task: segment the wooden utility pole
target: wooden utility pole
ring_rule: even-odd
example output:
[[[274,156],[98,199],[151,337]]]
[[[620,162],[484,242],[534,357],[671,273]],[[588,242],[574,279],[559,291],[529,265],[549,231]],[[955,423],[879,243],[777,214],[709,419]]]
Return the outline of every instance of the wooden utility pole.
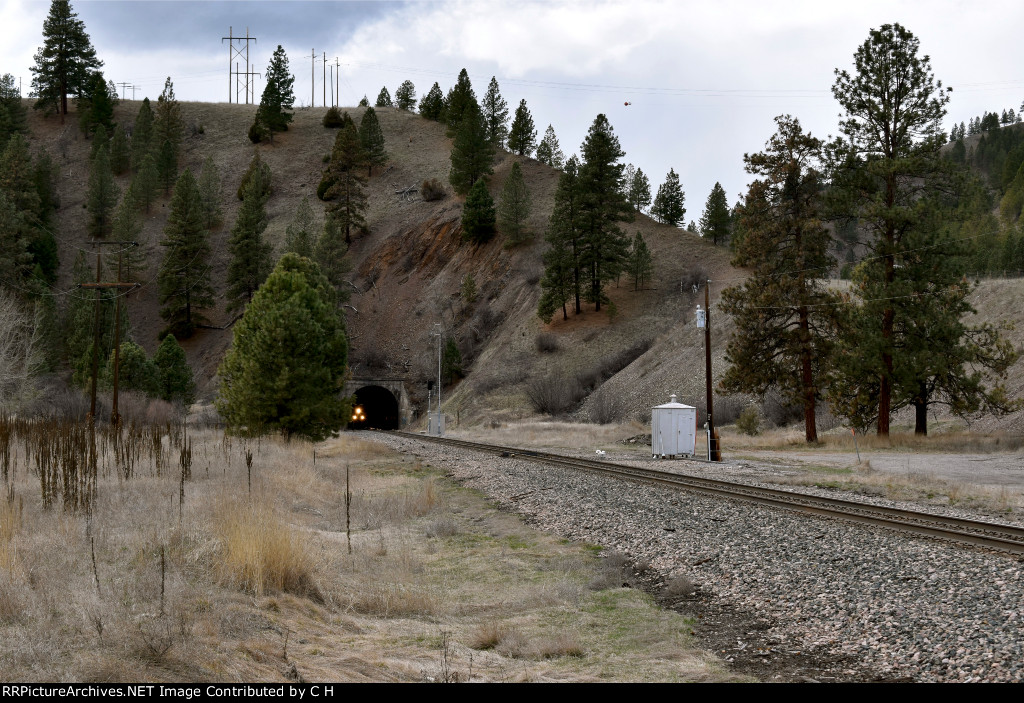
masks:
[[[315,64],[316,60],[315,53],[315,47],[311,51],[311,57],[312,61],[311,66],[311,107],[315,107]]]
[[[100,311],[101,289],[130,290],[139,287],[138,283],[121,282],[121,257],[123,252],[118,252],[118,282],[101,282],[101,252],[100,247],[104,245],[122,245],[123,242],[111,242],[92,242],[97,248],[97,263],[96,282],[78,284],[81,289],[96,289],[96,295],[94,305],[94,335],[91,374],[90,422],[95,420],[96,408],[99,345],[100,339]],[[115,308],[115,351],[114,390],[112,416],[111,420],[115,425],[119,422],[118,405],[120,326],[120,296],[118,295]],[[137,246],[137,242],[131,242],[128,246]]]
[[[335,69],[334,73],[335,83],[335,94],[334,105],[339,107],[340,103],[340,86],[339,81],[340,69],[340,65],[338,57],[336,57],[335,62]]]
[[[710,299],[709,295],[710,279],[705,282],[705,337],[706,359],[706,396],[708,431],[709,457],[710,461],[720,461],[720,449],[714,425],[713,413],[712,371],[711,348],[710,315]]]
[[[326,71],[327,63],[326,52],[323,52],[323,104],[326,108],[327,104],[326,93],[327,86]]]

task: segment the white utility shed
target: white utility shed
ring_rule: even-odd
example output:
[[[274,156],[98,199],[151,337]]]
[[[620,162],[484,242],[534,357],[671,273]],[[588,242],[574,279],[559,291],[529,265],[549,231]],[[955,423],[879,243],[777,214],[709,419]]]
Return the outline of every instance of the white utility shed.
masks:
[[[652,453],[655,458],[660,457],[693,456],[695,447],[697,408],[676,402],[676,394],[671,394],[669,403],[657,406],[652,409]]]

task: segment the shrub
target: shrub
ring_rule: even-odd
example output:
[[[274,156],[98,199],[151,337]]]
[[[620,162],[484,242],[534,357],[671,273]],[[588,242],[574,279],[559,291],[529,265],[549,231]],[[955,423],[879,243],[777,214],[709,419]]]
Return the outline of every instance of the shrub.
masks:
[[[681,286],[683,291],[695,296],[694,289],[695,285],[698,293],[706,283],[709,277],[709,273],[704,266],[697,264],[685,270],[681,277]]]
[[[549,332],[542,332],[537,335],[536,340],[536,348],[538,352],[545,353],[553,353],[558,351],[560,347],[557,336]]]
[[[761,433],[761,415],[756,405],[748,405],[741,413],[736,422],[737,429],[744,434],[751,436],[755,436]]]
[[[420,188],[421,197],[425,201],[437,201],[445,198],[447,194],[442,183],[435,178],[422,181]]]
[[[591,422],[598,424],[610,424],[615,422],[621,417],[621,403],[618,397],[609,392],[602,392],[593,397],[590,404],[589,415]]]
[[[322,125],[327,128],[340,128],[344,123],[343,115],[339,108],[333,106],[328,109],[323,118]]]
[[[248,137],[252,143],[256,144],[269,139],[270,133],[268,129],[258,121],[252,124],[248,131]]]
[[[528,399],[536,411],[544,414],[557,415],[567,412],[585,396],[585,391],[575,379],[558,376],[550,378],[536,378],[527,384],[526,393]]]

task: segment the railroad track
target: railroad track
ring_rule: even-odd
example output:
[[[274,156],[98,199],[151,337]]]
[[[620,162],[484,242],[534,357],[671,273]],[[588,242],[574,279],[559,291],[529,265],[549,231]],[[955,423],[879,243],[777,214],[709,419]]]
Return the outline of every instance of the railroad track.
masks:
[[[798,492],[754,486],[746,484],[629,466],[605,461],[583,459],[545,452],[484,444],[449,438],[442,438],[398,431],[395,435],[506,457],[512,457],[610,476],[616,478],[751,502],[803,513],[819,515],[976,546],[1024,555],[1024,528],[1014,526],[886,507],[846,500],[816,496]]]

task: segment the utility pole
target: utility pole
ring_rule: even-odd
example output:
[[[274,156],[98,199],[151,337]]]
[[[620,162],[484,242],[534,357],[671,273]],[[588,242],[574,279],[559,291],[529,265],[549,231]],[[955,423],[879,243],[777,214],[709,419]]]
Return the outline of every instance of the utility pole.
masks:
[[[315,107],[315,65],[316,61],[315,52],[315,47],[311,51],[311,57],[312,61],[311,66],[311,107]]]
[[[253,71],[254,66],[249,66],[246,73],[246,104],[249,104],[249,86],[250,76],[254,76],[251,80],[252,90],[252,103],[255,104],[255,97],[256,89],[255,76],[262,78],[262,74],[258,72]]]
[[[327,62],[326,53],[324,50],[323,55],[323,104],[326,108],[327,105],[326,92],[327,87],[326,72]]]
[[[95,289],[96,293],[94,305],[94,336],[91,374],[91,386],[90,419],[95,420],[97,387],[99,343],[100,339],[100,313],[101,289],[130,290],[137,288],[141,284],[121,282],[121,256],[124,251],[118,251],[118,282],[101,282],[101,247],[105,245],[116,245],[121,246],[123,242],[109,241],[95,241],[91,243],[97,247],[97,265],[96,282],[78,284],[81,289]],[[116,303],[115,322],[115,350],[114,393],[112,417],[112,421],[115,425],[119,420],[117,400],[119,369],[120,323],[120,296],[118,295]],[[128,246],[137,246],[137,242],[131,242]]]
[[[133,88],[133,101],[134,99],[134,87],[133,85],[123,82],[116,84],[122,87],[122,100],[126,99],[125,98],[125,90],[130,87]]]
[[[256,42],[256,37],[249,37],[249,28],[247,27],[245,37],[234,37],[233,28],[229,26],[229,37],[222,37],[222,41],[229,40],[229,105],[231,102],[232,82],[234,78],[236,95],[234,103],[238,102],[237,95],[239,91],[240,76],[245,75],[246,104],[248,104],[248,83],[249,79],[248,69],[250,65],[249,56],[249,41]],[[238,60],[243,59],[244,50],[244,60],[248,71],[242,75],[238,70]],[[232,63],[235,63],[235,70],[232,72]]]
[[[703,326],[705,333],[706,367],[706,396],[707,414],[708,452],[710,461],[720,461],[721,457],[718,439],[714,426],[713,415],[712,370],[710,322],[710,298],[709,294],[710,280],[706,280],[705,285],[705,308],[702,312],[698,304],[697,315],[698,328]]]
[[[334,103],[336,107],[340,105],[340,86],[339,81],[340,69],[340,65],[338,57],[336,57],[335,62],[335,69],[334,73],[335,83],[335,98]]]

